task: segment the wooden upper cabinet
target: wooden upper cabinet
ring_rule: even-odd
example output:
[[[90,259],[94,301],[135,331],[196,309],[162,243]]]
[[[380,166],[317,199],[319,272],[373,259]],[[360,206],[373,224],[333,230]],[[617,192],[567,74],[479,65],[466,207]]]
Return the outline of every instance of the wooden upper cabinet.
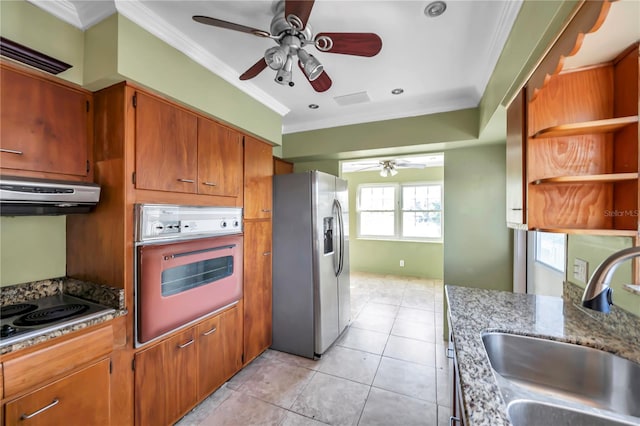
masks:
[[[246,135],[245,140],[244,167],[244,215],[245,219],[259,219],[271,217],[272,201],[272,185],[273,171],[272,148],[269,144]]]
[[[242,166],[243,162],[243,137],[240,133],[219,124],[214,121],[199,117],[198,122],[197,148],[198,168],[198,193],[202,194],[233,197],[242,196],[243,176]]]
[[[71,180],[91,180],[92,113],[91,108],[92,97],[91,93],[62,82],[2,63],[0,70],[0,92],[2,93],[0,109],[0,163],[4,173],[40,177],[54,177]],[[63,176],[48,176],[49,173]]]
[[[294,164],[276,157],[274,157],[273,160],[274,175],[283,174],[287,174],[294,173]]]
[[[136,146],[135,155],[136,188],[154,190],[189,193],[197,193],[197,168],[198,164],[197,155],[197,116],[181,108],[166,101],[138,91],[135,95],[136,114],[135,131]]]
[[[525,176],[526,164],[526,103],[525,101],[526,89],[522,89],[507,109],[507,130],[506,153],[506,186],[507,206],[506,216],[507,224],[512,227],[516,227],[520,225],[526,224],[526,180]]]

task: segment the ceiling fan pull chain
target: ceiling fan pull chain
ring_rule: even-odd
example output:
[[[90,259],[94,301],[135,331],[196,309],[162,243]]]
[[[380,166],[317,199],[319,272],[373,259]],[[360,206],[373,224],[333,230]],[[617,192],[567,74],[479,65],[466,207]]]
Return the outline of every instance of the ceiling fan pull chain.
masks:
[[[326,52],[332,49],[333,45],[333,41],[330,37],[322,35],[317,37],[316,38],[314,42],[317,49],[321,51]]]

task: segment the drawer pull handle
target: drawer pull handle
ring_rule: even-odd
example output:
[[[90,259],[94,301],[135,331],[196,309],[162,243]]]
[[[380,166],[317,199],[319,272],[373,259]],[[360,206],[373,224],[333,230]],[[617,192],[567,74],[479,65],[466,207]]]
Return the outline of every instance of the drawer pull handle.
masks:
[[[453,426],[454,422],[455,423],[461,424],[461,420],[458,417],[450,416],[449,423],[450,426]]]
[[[30,419],[55,406],[59,403],[59,399],[54,399],[50,404],[28,415],[26,414],[22,414],[21,416],[21,420],[26,420]]]
[[[11,154],[22,155],[24,154],[23,151],[14,150],[10,149],[0,148],[0,152],[9,153]]]
[[[262,212],[266,213],[270,213],[272,211],[269,209],[261,209]]]
[[[264,251],[263,256],[268,256],[272,253],[270,252],[265,252]]]
[[[521,211],[524,209],[522,208],[511,208],[512,211]]]
[[[217,183],[211,182],[205,182],[207,181],[201,183],[205,184],[203,185],[210,186],[217,186]]]
[[[195,180],[189,179],[177,179],[177,181],[185,183],[195,183]]]
[[[204,333],[203,332],[203,336],[208,336],[216,332],[217,331],[217,327],[213,327],[212,329]]]
[[[192,339],[187,342],[183,344],[176,346],[180,349],[182,349],[194,343],[194,340]]]

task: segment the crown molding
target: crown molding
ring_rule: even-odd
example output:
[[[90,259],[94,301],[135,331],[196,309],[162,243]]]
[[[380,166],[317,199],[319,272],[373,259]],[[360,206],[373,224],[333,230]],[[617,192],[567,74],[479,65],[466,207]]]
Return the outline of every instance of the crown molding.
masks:
[[[218,58],[210,53],[200,45],[155,14],[139,1],[115,0],[115,6],[118,12],[158,38],[186,55],[193,60],[232,85],[282,116],[286,115],[290,109],[268,94],[250,82],[238,80],[238,73]]]
[[[83,26],[75,6],[69,0],[49,1],[38,1],[26,0],[35,6],[42,9],[60,19],[77,28],[82,29]]]

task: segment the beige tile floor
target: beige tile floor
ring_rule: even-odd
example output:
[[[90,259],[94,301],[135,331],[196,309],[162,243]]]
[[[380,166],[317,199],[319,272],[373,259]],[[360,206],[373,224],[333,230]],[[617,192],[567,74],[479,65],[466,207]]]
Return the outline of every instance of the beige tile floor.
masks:
[[[352,322],[335,344],[317,361],[272,350],[267,350],[177,423],[181,426],[256,425],[304,426],[321,425],[363,425],[400,426],[424,425],[444,426],[449,424],[450,407],[449,371],[442,334],[442,281],[435,280],[351,273]]]

